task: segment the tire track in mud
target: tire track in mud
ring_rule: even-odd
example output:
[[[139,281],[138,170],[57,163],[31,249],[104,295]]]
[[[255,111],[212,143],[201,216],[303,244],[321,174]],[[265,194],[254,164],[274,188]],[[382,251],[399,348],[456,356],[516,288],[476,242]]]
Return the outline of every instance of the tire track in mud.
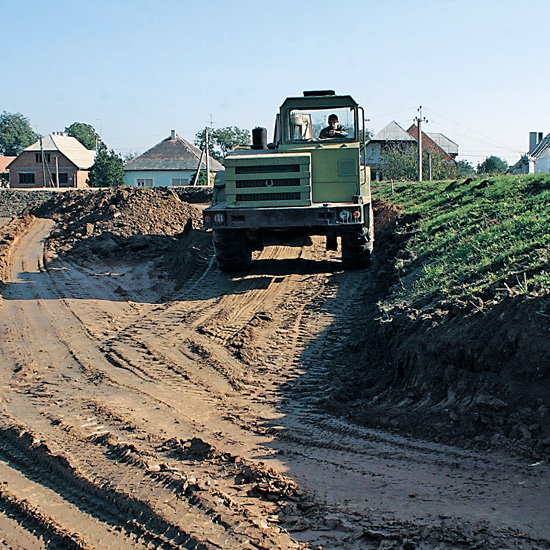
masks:
[[[76,411],[85,404],[86,399],[81,397],[76,404],[61,401],[52,405],[50,401],[51,394],[41,394],[37,387],[18,389],[31,395],[25,401],[32,400],[34,409],[23,412],[24,402],[16,406],[14,396],[10,396],[10,407],[33,424],[34,428],[22,426],[22,430],[32,432],[38,430],[36,438],[42,438],[55,448],[63,449],[63,456],[66,461],[76,461],[75,465],[71,464],[63,470],[62,482],[51,483],[59,494],[68,487],[73,491],[75,486],[80,487],[85,479],[85,494],[91,493],[95,498],[99,496],[104,501],[113,500],[118,507],[125,503],[127,515],[134,515],[136,502],[143,506],[155,497],[154,501],[158,507],[159,499],[170,501],[177,497],[172,487],[178,480],[170,479],[168,484],[154,478],[153,474],[143,469],[130,474],[126,470],[136,467],[93,451],[89,440],[81,435],[74,440],[67,437],[68,432],[74,437],[74,429],[67,428],[77,420]],[[230,499],[231,507],[223,510],[224,499],[220,496],[223,492],[210,491],[206,482],[200,489],[201,497],[195,496],[198,490],[192,489],[190,499],[175,499],[168,508],[163,506],[163,515],[177,516],[180,520],[167,524],[169,529],[177,527],[184,534],[186,528],[199,534],[200,540],[190,541],[192,547],[241,548],[285,548],[298,547],[280,529],[265,522],[261,515],[255,515],[254,510],[258,505],[253,498],[250,507],[243,509],[241,519],[235,511],[237,499]],[[89,349],[89,343],[82,347],[86,339],[76,337],[78,331],[76,326],[70,326],[73,339],[80,340],[77,346],[64,337],[53,320],[57,316],[49,309],[56,347],[70,348],[69,358],[78,359],[75,366],[64,364],[60,366],[58,374],[63,380],[58,382],[60,387],[67,386],[68,394],[74,393],[76,376],[71,376],[71,370],[83,370],[82,366],[88,363],[97,370],[110,371],[109,382],[119,390],[124,388],[140,395],[140,384],[136,384],[135,371],[130,378],[123,376],[124,384],[120,384],[120,368],[113,372],[112,365],[104,360],[95,348]],[[37,326],[27,326],[23,325],[14,332],[10,348],[15,353],[18,347],[27,344],[27,352],[19,359],[23,368],[27,368],[32,361],[32,345],[28,344],[37,332]],[[146,346],[138,347],[138,354],[146,357],[147,378],[149,382],[159,376],[159,370],[154,363],[159,360]],[[92,391],[89,397],[103,404],[107,396],[98,391],[96,375],[84,379],[87,385],[79,390]],[[151,512],[150,517],[140,529],[151,538],[154,534],[149,523],[160,522],[158,514]],[[111,419],[107,416],[104,426],[93,420],[90,429],[103,428],[107,435],[113,431]],[[139,479],[140,498],[135,501],[129,496],[134,490],[128,480]],[[51,466],[50,462],[43,458],[51,453],[48,447],[38,461],[41,466]],[[150,438],[152,434],[145,434],[142,427],[135,429],[139,437]],[[150,401],[154,394],[144,390],[142,385],[141,393]],[[104,506],[104,502],[92,510],[101,519],[98,510]],[[168,548],[174,543],[167,539],[161,543]],[[28,448],[18,451],[24,456],[30,452]],[[15,422],[8,422],[4,435]],[[206,468],[211,474],[216,465]],[[66,299],[62,302],[67,309],[69,303]],[[38,300],[53,299],[45,295]],[[94,479],[98,472],[102,472],[101,477]],[[143,482],[148,476],[152,478],[149,482]],[[86,361],[81,360],[78,356],[86,356]],[[39,360],[38,369],[44,368]],[[79,494],[78,500],[87,496]],[[7,349],[3,348],[3,354],[8,353]],[[89,479],[84,473],[89,470]],[[27,296],[28,303],[34,302]],[[42,286],[42,293],[48,289]],[[87,521],[81,517],[84,526]],[[129,502],[134,504],[127,509]],[[101,391],[105,392],[105,383]],[[180,522],[187,524],[183,528]]]
[[[543,468],[526,475],[522,466],[351,425],[320,410],[330,386],[330,374],[338,365],[342,335],[348,333],[369,292],[369,272],[339,273],[339,264],[317,244],[311,249],[265,248],[248,274],[225,275],[207,262],[169,302],[152,303],[150,293],[124,290],[131,269],[101,266],[95,271],[62,262],[51,263],[48,272],[26,275],[35,288],[22,300],[3,303],[0,357],[5,358],[0,399],[3,441],[0,459],[30,482],[43,476],[63,506],[75,506],[89,529],[96,522],[123,545],[132,538],[160,549],[177,544],[208,548],[379,548],[382,543],[399,548],[412,539],[423,548],[455,548],[458,539],[463,547],[548,548],[542,519],[534,518],[532,527],[513,518],[514,512],[537,514],[535,493],[542,497],[548,489]],[[43,512],[36,501],[29,503],[27,519],[17,523],[3,511],[15,533]],[[14,486],[4,499],[23,509],[23,499]],[[50,341],[40,347],[35,343],[45,323]],[[491,513],[496,497],[508,504]],[[113,516],[103,519],[102,509],[117,508]],[[52,517],[51,535],[63,524]],[[117,520],[120,533],[108,522]]]
[[[165,351],[145,342],[166,342],[172,332],[185,335],[189,351],[200,349],[204,368],[208,370],[203,388],[208,391],[216,364],[221,364],[232,388],[225,393],[249,393],[251,403],[275,406],[285,418],[282,425],[269,414],[262,419],[262,413],[237,407],[221,395],[223,407],[231,411],[224,417],[241,429],[265,437],[274,436],[277,442],[273,446],[277,451],[307,462],[309,470],[314,462],[319,470],[331,469],[352,472],[356,478],[367,477],[369,489],[383,492],[388,485],[395,484],[399,489],[415,483],[403,473],[393,480],[391,470],[396,464],[404,473],[427,461],[454,468],[456,460],[448,456],[445,447],[427,450],[424,444],[411,444],[406,440],[352,427],[343,421],[336,422],[317,408],[330,384],[326,377],[336,360],[334,346],[354,321],[349,312],[358,312],[354,301],[365,292],[365,276],[361,273],[347,273],[345,277],[333,274],[338,281],[330,283],[326,274],[309,273],[294,269],[291,274],[278,274],[276,267],[230,278],[213,270],[203,276],[204,287],[193,287],[188,294],[182,293],[179,300],[159,306],[157,313],[162,315],[162,323],[142,319],[131,326],[132,333],[121,356],[131,356],[139,346],[150,360],[151,353],[164,357],[155,370],[147,359],[142,368],[153,373],[151,377],[167,380]],[[389,512],[373,511],[370,507],[359,509],[364,519],[359,525],[351,512],[333,501],[329,506],[344,518],[347,535],[358,540],[367,526],[382,525]],[[322,512],[319,518],[311,518],[299,530],[306,539],[325,544],[341,538],[343,534],[320,537],[312,533],[326,528],[326,520]],[[431,499],[430,488],[432,481],[427,479],[414,489],[417,501]],[[390,514],[396,532],[418,533],[418,526],[403,524],[398,515]],[[392,462],[385,467],[364,466],[365,458]],[[316,487],[309,487],[323,501],[327,496],[325,482]],[[445,529],[434,529],[431,536],[439,540],[446,540]],[[286,258],[286,252],[276,249],[269,256]],[[476,521],[463,520],[464,529],[473,529]],[[261,383],[250,381],[247,369],[261,379]],[[286,524],[290,530],[294,528],[292,516]],[[471,502],[473,497],[463,494],[464,502]],[[190,380],[196,387],[196,369]],[[423,483],[428,485],[428,492],[423,494]],[[312,457],[312,449],[318,449],[317,457]],[[275,271],[274,275],[266,276],[264,271]],[[222,295],[212,296],[212,288]],[[510,537],[510,533],[501,533],[502,538]],[[477,482],[484,484],[483,475]],[[182,363],[175,357],[174,364]],[[432,513],[437,516],[437,505]],[[285,285],[280,282],[293,279]]]
[[[103,547],[108,548],[119,547],[97,538],[100,525],[105,525],[105,540],[110,539],[113,531],[131,540],[129,547],[138,547],[136,541],[143,539],[143,545],[152,544],[157,548],[291,548],[288,537],[275,528],[267,529],[260,516],[255,516],[233,498],[210,484],[208,467],[200,480],[180,468],[182,461],[171,461],[178,466],[171,468],[165,463],[159,464],[155,453],[138,450],[134,444],[120,441],[117,436],[108,431],[83,439],[77,428],[60,419],[52,419],[52,425],[63,427],[53,435],[43,428],[39,435],[47,441],[55,441],[58,450],[54,452],[26,428],[9,419],[2,419],[2,443],[0,447],[0,458],[9,460],[27,478],[21,484],[25,493],[29,493],[28,485],[34,483],[33,500],[39,503],[30,509],[43,511],[30,514],[36,516],[53,517],[51,522],[44,521],[43,530],[57,532],[75,533],[77,541],[81,539],[91,544],[83,548]],[[233,475],[237,477],[245,471],[247,465],[235,466],[237,459],[229,457],[228,462],[234,469]],[[53,503],[55,511],[44,504],[46,498]],[[76,518],[71,529],[70,517]],[[10,486],[15,486],[12,473]],[[235,518],[241,516],[236,527]],[[81,450],[85,445],[85,456]]]
[[[14,427],[12,422],[9,428],[3,430],[3,442],[0,453],[17,466],[19,471],[25,474],[27,484],[34,479],[39,491],[35,488],[32,495],[45,513],[44,529],[51,529],[46,518],[53,517],[54,530],[74,532],[74,536],[67,534],[68,540],[74,538],[86,540],[85,548],[101,547],[106,548],[118,547],[127,538],[127,548],[146,547],[152,542],[157,548],[206,548],[177,525],[155,512],[151,501],[174,496],[168,490],[164,495],[158,488],[160,484],[151,482],[149,487],[142,479],[129,490],[124,485],[137,478],[129,464],[123,464],[125,472],[117,474],[113,464],[98,467],[98,463],[104,462],[88,444],[86,462],[81,461],[77,468],[65,456],[78,457],[78,453],[65,441],[63,454],[53,454],[45,443],[36,443],[28,432]],[[132,492],[138,494],[140,498],[129,496]],[[21,484],[28,494],[24,479]],[[50,502],[57,510],[48,508]],[[116,530],[121,536],[111,535]]]
[[[323,501],[333,492],[332,506],[348,519],[347,530],[352,532],[349,521],[353,520],[353,510],[338,505],[339,498],[344,500],[346,491],[339,492],[316,483],[319,479],[311,474],[313,463],[317,462],[317,468],[328,472],[328,465],[335,471],[353,471],[354,479],[369,478],[374,482],[361,485],[383,492],[388,485],[396,497],[385,497],[385,504],[402,499],[403,490],[410,486],[410,499],[418,502],[435,500],[435,505],[428,507],[428,517],[445,516],[449,503],[459,494],[464,506],[453,506],[465,532],[484,530],[483,523],[470,513],[472,503],[482,503],[480,511],[490,509],[493,498],[506,500],[507,488],[500,483],[503,476],[512,483],[521,479],[533,489],[545,474],[526,475],[524,465],[440,445],[417,441],[379,431],[365,429],[331,417],[318,409],[331,385],[327,375],[333,370],[341,350],[334,344],[342,340],[342,334],[351,333],[353,315],[363,312],[357,302],[374,303],[372,288],[363,271],[332,276],[332,281],[315,286],[297,285],[301,290],[293,295],[299,300],[283,300],[262,329],[271,336],[249,364],[273,381],[278,388],[276,395],[282,399],[277,408],[284,414],[282,422],[275,421],[259,426],[255,421],[247,422],[245,415],[237,418],[237,422],[251,431],[275,436],[274,448],[285,456],[293,455],[308,462],[306,476],[301,478],[302,482],[312,477],[309,487]],[[547,548],[545,541],[513,528],[498,527],[498,523],[492,526],[494,539],[516,540],[518,547],[528,548],[532,539]],[[403,508],[390,515],[392,524],[400,526],[401,533],[418,534],[419,527],[403,522]],[[384,513],[369,506],[362,508],[361,513],[372,522]],[[511,526],[519,506],[513,504],[501,510]],[[433,539],[453,541],[442,528],[432,532]],[[491,484],[495,491],[489,499],[481,496]],[[446,485],[433,493],[433,487],[444,480]],[[529,505],[536,515],[536,497]],[[310,525],[313,531],[320,526],[318,520]],[[269,392],[263,392],[262,399],[269,400]],[[262,340],[257,331],[253,341]],[[313,458],[312,448],[320,450]],[[314,543],[327,543],[327,538]],[[376,259],[371,269],[376,271]],[[368,530],[369,521],[362,527]]]

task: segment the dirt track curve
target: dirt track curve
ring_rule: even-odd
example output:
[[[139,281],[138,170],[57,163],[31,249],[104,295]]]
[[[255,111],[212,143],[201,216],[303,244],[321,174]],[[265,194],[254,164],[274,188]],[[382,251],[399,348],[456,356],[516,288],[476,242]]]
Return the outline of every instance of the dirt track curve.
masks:
[[[345,549],[550,548],[550,487],[548,466],[479,454],[358,427],[319,411],[318,405],[331,385],[327,370],[340,335],[352,326],[369,292],[368,272],[341,273],[336,255],[329,257],[319,244],[309,248],[268,247],[258,256],[250,273],[233,277],[220,272],[209,257],[177,293],[160,278],[151,278],[148,264],[94,264],[94,269],[44,257],[44,242],[54,223],[37,218],[13,254],[9,278],[0,306],[0,548],[157,549],[279,549],[302,548]]]

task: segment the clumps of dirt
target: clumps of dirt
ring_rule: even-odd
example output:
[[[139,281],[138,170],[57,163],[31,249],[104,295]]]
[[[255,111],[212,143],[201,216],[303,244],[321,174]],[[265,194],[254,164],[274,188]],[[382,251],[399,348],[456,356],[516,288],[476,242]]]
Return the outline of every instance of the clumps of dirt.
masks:
[[[183,200],[176,191],[168,188],[151,189],[121,188],[117,189],[87,189],[55,194],[32,212],[37,216],[53,218],[58,224],[47,241],[46,254],[48,258],[65,255],[80,263],[93,262],[95,257],[140,262],[150,259],[157,261],[159,265],[179,286],[189,277],[189,269],[193,270],[208,259],[211,237],[202,227],[202,215],[200,209]]]
[[[264,466],[245,462],[241,460],[236,462],[238,470],[235,480],[237,485],[253,483],[253,487],[248,491],[251,496],[257,496],[273,501],[290,499],[297,494],[298,486],[296,482],[289,478],[271,469]]]
[[[392,238],[395,233],[395,229],[399,223],[399,219],[402,214],[400,209],[389,201],[384,199],[373,199],[373,210],[375,226],[375,234],[377,240],[387,241],[388,239]]]
[[[260,311],[253,316],[248,323],[228,339],[225,344],[234,354],[238,358],[251,366],[257,358],[256,335],[258,331],[268,323],[272,321],[273,317],[271,313],[266,311]]]
[[[333,369],[333,393],[324,405],[332,412],[336,411],[362,424],[383,429],[394,429],[441,442],[524,455],[537,460],[550,457],[550,337],[550,296],[544,294],[519,296],[513,294],[497,301],[472,300],[466,303],[457,299],[433,304],[418,310],[404,304],[387,314],[378,308],[397,281],[394,267],[415,227],[415,220],[401,214],[389,203],[380,200],[375,206],[376,236],[375,262],[369,274],[375,280],[363,296],[362,310],[368,312],[359,323],[355,319],[350,336],[341,342],[341,360]]]
[[[167,453],[168,458],[193,463],[196,467],[198,462],[203,462],[212,465],[222,465],[234,479],[234,484],[240,486],[247,486],[247,493],[252,496],[282,504],[289,499],[298,501],[302,496],[298,490],[298,486],[295,481],[284,475],[277,472],[261,463],[254,463],[245,459],[222,452],[200,438],[195,437],[188,440],[183,440],[175,438],[171,438],[160,445],[156,450]]]

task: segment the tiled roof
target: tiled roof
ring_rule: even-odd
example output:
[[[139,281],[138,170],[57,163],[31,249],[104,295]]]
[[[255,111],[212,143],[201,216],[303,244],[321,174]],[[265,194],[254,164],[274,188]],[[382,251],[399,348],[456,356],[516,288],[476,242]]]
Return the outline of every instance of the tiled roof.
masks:
[[[174,138],[168,137],[141,155],[127,162],[124,166],[124,171],[153,170],[196,170],[201,156],[201,150],[176,134]],[[210,171],[219,171],[224,169],[223,165],[214,159],[210,158]],[[201,169],[206,169],[205,158],[201,165]]]
[[[0,173],[6,173],[7,167],[16,157],[14,156],[8,156],[0,155]]]
[[[42,144],[39,140],[24,150],[27,151],[38,151],[50,152],[59,151],[80,169],[88,169],[93,165],[95,158],[95,151],[86,149],[76,138],[59,134],[51,134],[42,138]]]
[[[544,151],[548,148],[550,147],[550,134],[549,134],[541,140],[537,145],[535,149],[531,152],[531,156],[535,157],[536,158]]]

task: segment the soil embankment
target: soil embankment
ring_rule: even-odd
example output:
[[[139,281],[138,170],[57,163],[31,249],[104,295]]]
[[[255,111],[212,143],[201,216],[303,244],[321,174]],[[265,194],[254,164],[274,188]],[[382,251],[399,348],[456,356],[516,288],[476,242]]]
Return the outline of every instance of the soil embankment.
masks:
[[[342,360],[334,366],[335,389],[326,407],[368,426],[393,429],[447,443],[522,454],[533,460],[547,459],[550,454],[550,371],[547,359],[550,355],[550,297],[543,293],[520,296],[513,294],[498,302],[449,300],[418,311],[404,306],[388,315],[372,303],[383,299],[394,284],[399,284],[392,266],[401,254],[414,222],[386,201],[378,201],[377,262],[373,275],[377,281],[377,292],[367,292],[362,298],[372,315],[354,319],[351,337],[342,343]]]

